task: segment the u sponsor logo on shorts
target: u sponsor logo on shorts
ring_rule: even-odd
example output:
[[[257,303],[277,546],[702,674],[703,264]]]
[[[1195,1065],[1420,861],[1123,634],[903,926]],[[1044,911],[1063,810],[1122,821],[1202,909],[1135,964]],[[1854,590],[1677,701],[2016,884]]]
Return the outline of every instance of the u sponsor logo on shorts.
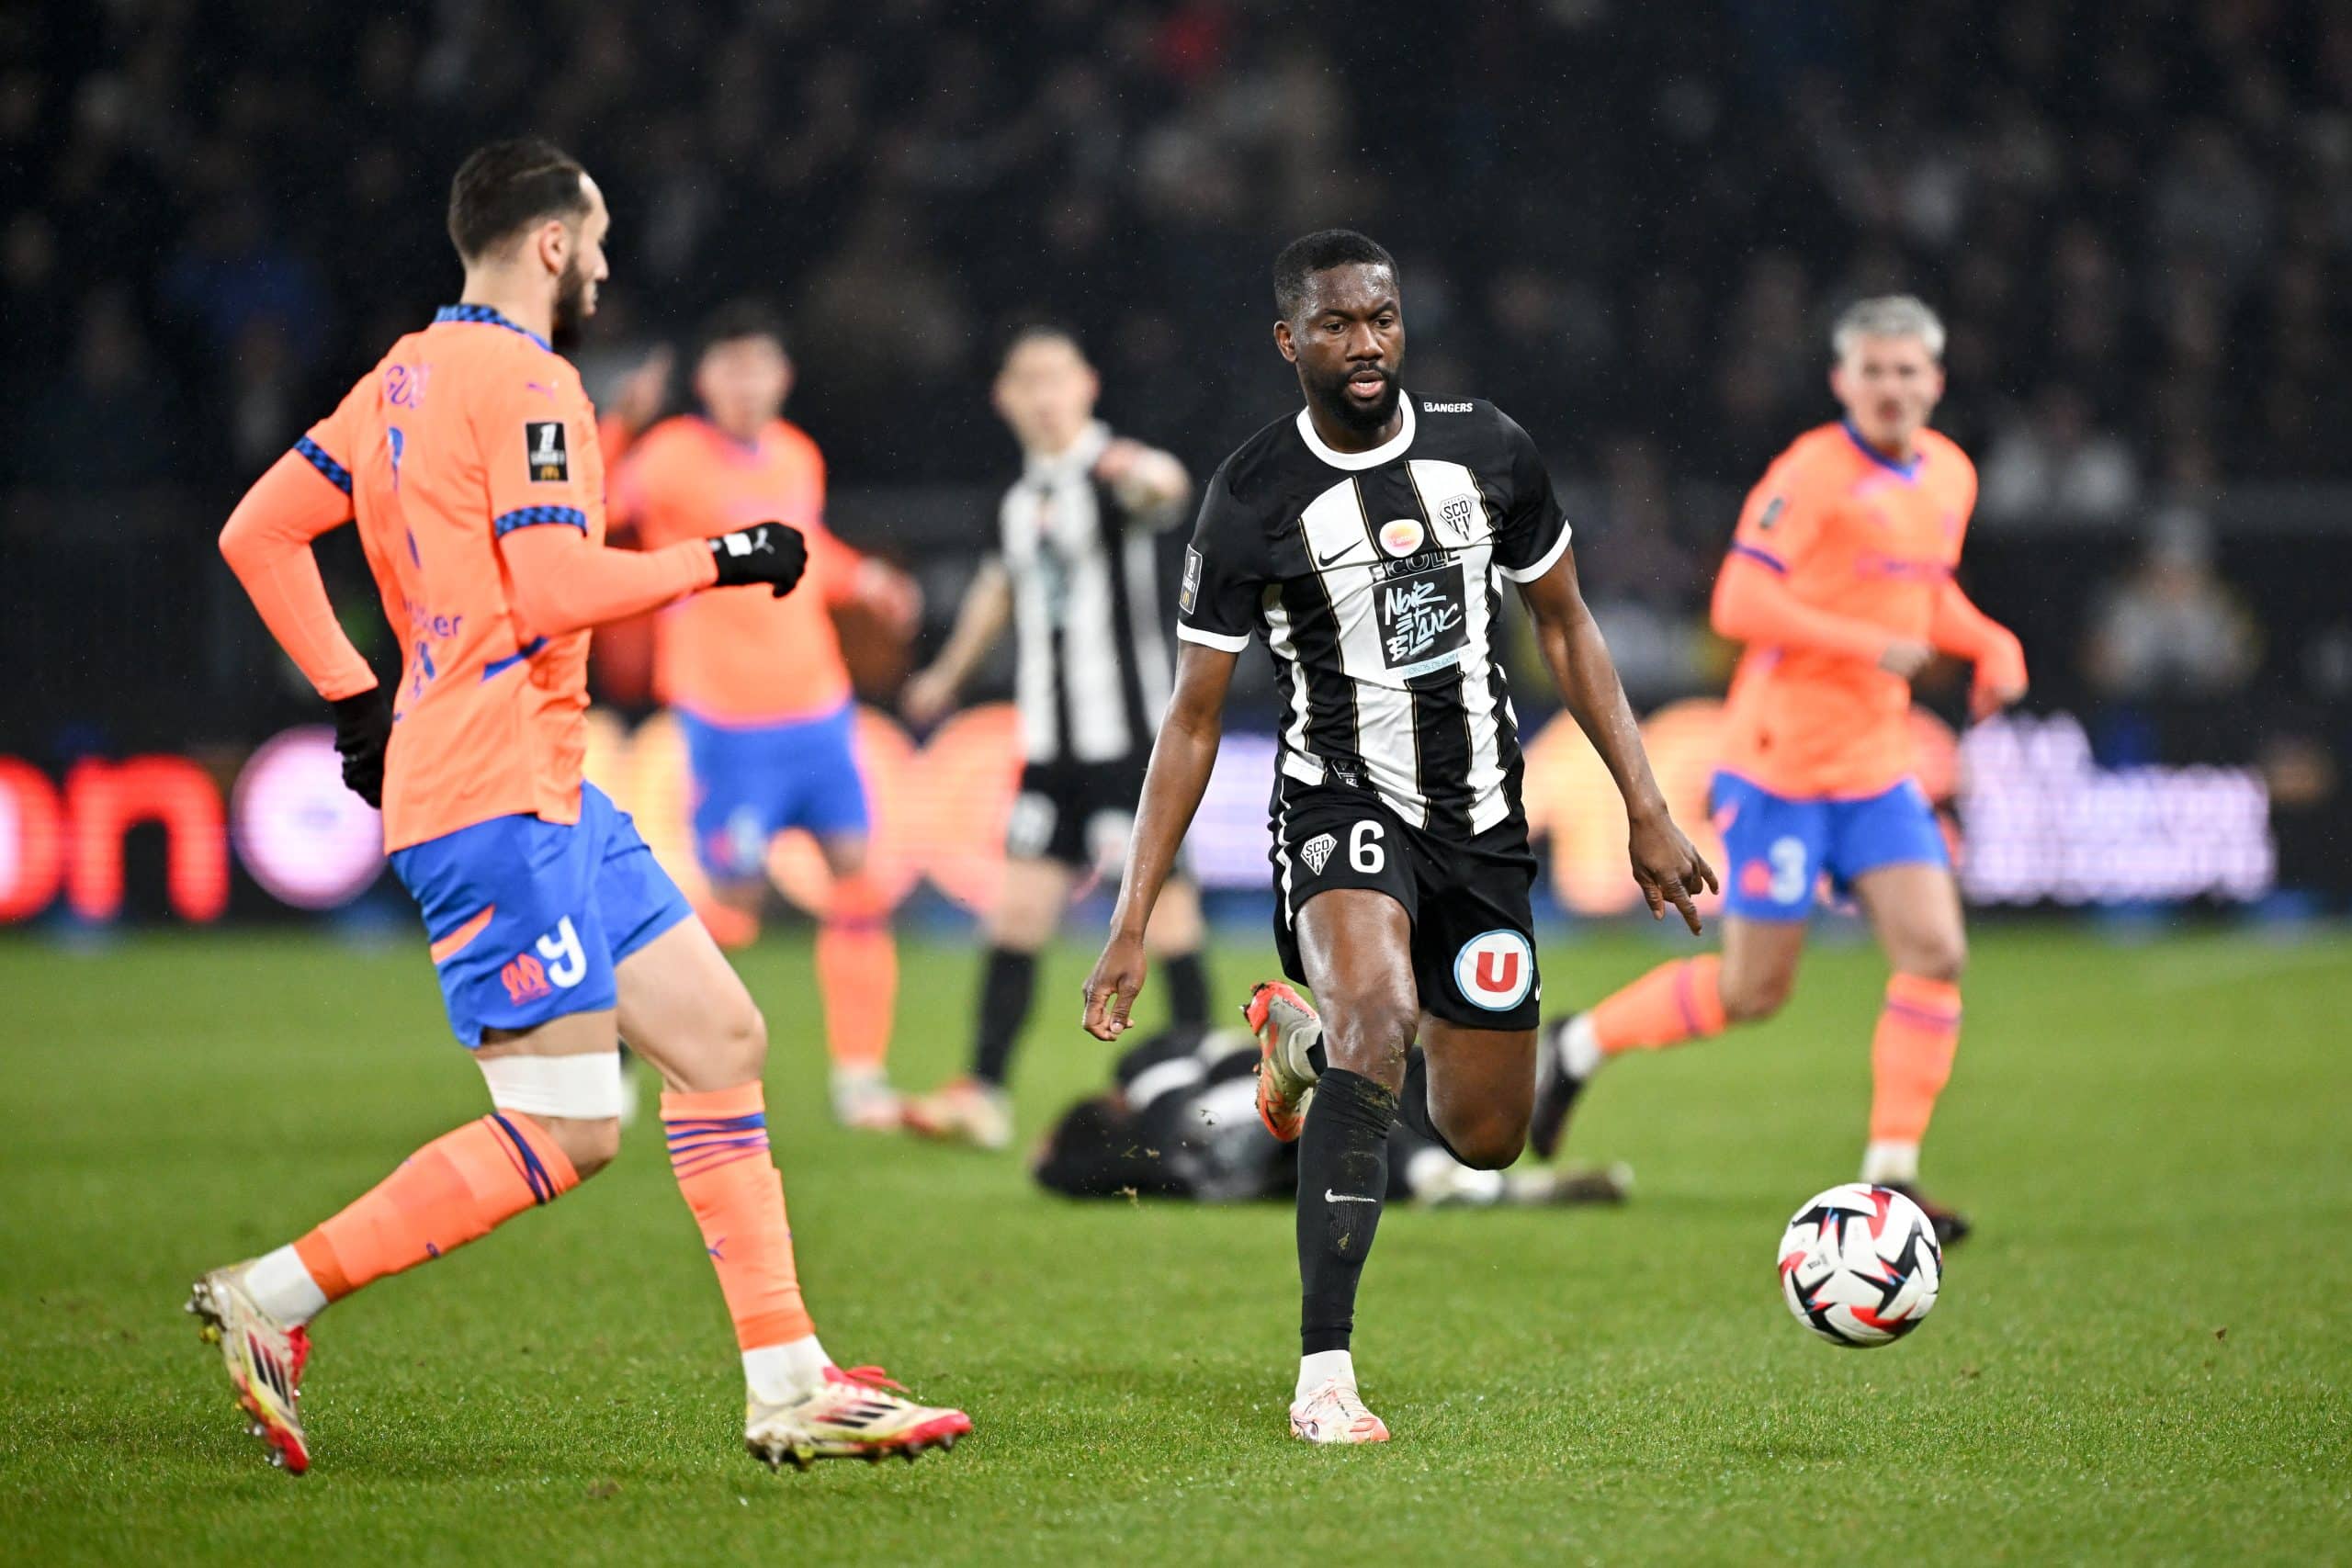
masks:
[[[1453,968],[1457,988],[1467,1000],[1488,1011],[1508,1011],[1523,1002],[1534,982],[1535,963],[1529,939],[1516,931],[1498,928],[1473,938],[1460,948]]]

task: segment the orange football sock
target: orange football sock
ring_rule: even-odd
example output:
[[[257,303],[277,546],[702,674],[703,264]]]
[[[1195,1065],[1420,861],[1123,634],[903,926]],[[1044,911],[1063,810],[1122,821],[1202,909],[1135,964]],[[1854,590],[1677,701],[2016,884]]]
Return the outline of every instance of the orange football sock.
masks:
[[[660,1104],[673,1171],[700,1229],[743,1350],[800,1340],[815,1332],[798,1284],[780,1175],[771,1158],[762,1086],[757,1080],[729,1089],[702,1092],[664,1091]]]
[[[1708,954],[1661,965],[1593,1006],[1589,1014],[1594,1035],[1604,1056],[1633,1049],[1657,1048],[1720,1034],[1727,1023],[1719,987],[1721,959]]]
[[[888,923],[887,905],[869,879],[860,875],[836,883],[831,904],[815,943],[815,959],[826,1021],[829,1053],[836,1069],[879,1071],[886,1058],[891,1036],[898,977],[896,942]]]
[[[1917,1145],[1922,1140],[1938,1098],[1951,1076],[1962,1020],[1961,990],[1956,984],[1897,973],[1890,978],[1872,1043],[1873,1089],[1870,1122],[1871,1143]]]
[[[374,1188],[294,1244],[300,1260],[328,1302],[481,1237],[524,1210],[548,1202],[579,1184],[572,1164],[544,1129],[522,1112],[500,1111],[450,1132],[420,1149]]]

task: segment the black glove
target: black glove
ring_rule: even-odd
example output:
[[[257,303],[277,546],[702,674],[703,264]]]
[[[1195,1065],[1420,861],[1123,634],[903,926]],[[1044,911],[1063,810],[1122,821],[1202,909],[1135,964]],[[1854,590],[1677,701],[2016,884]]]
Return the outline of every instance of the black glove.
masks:
[[[392,728],[392,708],[384,689],[379,686],[331,703],[335,721],[335,748],[342,760],[342,775],[346,786],[371,807],[381,808],[386,752]]]
[[[707,540],[717,563],[717,586],[730,586],[760,583],[772,584],[775,596],[780,598],[791,592],[805,571],[808,558],[805,538],[796,527],[777,522],[763,522]]]

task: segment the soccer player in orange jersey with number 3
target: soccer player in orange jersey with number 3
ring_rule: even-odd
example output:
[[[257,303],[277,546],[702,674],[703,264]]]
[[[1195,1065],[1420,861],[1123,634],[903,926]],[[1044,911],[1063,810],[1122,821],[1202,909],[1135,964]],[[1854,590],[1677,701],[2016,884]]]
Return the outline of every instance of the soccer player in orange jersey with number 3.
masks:
[[[843,1371],[823,1351],[803,1301],[763,1101],[765,1027],[749,995],[623,812],[582,774],[589,628],[714,587],[781,596],[797,582],[808,558],[797,530],[765,519],[639,554],[605,547],[604,474],[593,412],[573,366],[555,349],[594,307],[609,220],[602,195],[576,161],[529,139],[482,147],[458,172],[447,222],[466,271],[463,300],[403,339],[247,493],[222,533],[221,548],[275,636],[334,708],[346,782],[381,809],[392,869],[420,906],[452,1028],[482,1069],[491,1111],[415,1150],[375,1188],[288,1246],[202,1276],[190,1300],[272,1460],[297,1472],[309,1465],[298,1400],[312,1318],[342,1296],[449,1251],[566,1192],[614,1158],[619,1136],[621,1034],[660,1071],[669,1154],[735,1324],[747,1386],[746,1446],[770,1464],[948,1446],[971,1426],[962,1412],[915,1405],[875,1368]],[[335,624],[311,541],[354,520],[404,657],[392,701]]]
[[[2028,676],[2018,639],[1976,609],[1953,579],[1978,485],[1968,457],[1927,423],[1943,390],[1943,326],[1918,299],[1894,296],[1857,303],[1836,324],[1831,387],[1845,417],[1804,434],[1778,458],[1748,497],[1712,603],[1714,629],[1747,646],[1728,696],[1725,745],[1711,801],[1728,860],[1723,954],[1668,963],[1544,1034],[1532,1144],[1546,1156],[1557,1147],[1571,1102],[1601,1062],[1630,1050],[1672,1045],[1773,1015],[1790,996],[1821,876],[1859,899],[1893,968],[1871,1046],[1873,1088],[1862,1179],[1919,1198],[1947,1245],[1967,1234],[1966,1222],[1917,1191],[1920,1143],[1952,1064],[1962,1019],[1960,982],[1966,952],[1961,906],[1940,829],[1914,773],[1908,730],[1911,681],[1939,651],[1974,661],[1972,711],[1982,718],[2023,695]]]

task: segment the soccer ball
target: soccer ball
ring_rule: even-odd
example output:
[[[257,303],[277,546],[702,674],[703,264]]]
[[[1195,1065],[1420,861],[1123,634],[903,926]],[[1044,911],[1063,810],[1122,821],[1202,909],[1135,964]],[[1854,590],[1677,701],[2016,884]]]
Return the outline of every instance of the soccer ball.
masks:
[[[1885,1187],[1854,1182],[1829,1189],[1809,1201],[1789,1222],[1780,1247],[1779,1271],[1783,1298],[1798,1321],[1829,1342],[1848,1348],[1884,1345],[1913,1331],[1935,1305],[1940,1286],[1942,1258],[1930,1221],[1912,1200]]]

